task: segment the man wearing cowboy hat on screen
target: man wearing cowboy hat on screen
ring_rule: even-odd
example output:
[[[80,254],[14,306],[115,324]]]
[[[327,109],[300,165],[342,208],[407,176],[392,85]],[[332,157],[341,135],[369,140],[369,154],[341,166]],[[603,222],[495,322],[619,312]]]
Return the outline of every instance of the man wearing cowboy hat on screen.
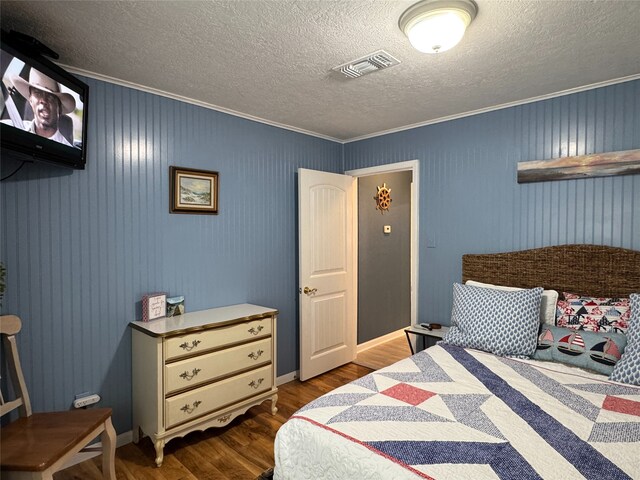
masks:
[[[32,68],[29,74],[29,82],[18,76],[12,79],[16,89],[29,103],[33,112],[33,121],[23,121],[24,130],[69,146],[73,146],[60,132],[58,126],[60,116],[71,113],[75,110],[76,104],[74,97],[67,93],[62,93],[58,82]]]

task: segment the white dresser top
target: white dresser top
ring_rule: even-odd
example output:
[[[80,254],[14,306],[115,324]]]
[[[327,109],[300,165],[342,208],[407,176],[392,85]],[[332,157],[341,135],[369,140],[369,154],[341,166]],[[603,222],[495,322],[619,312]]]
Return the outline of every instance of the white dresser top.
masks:
[[[130,326],[151,336],[158,337],[185,333],[223,325],[237,321],[248,321],[278,314],[276,309],[249,304],[240,304],[235,305],[222,307],[187,313],[172,317],[165,317],[153,320],[147,322],[137,321],[130,322]]]

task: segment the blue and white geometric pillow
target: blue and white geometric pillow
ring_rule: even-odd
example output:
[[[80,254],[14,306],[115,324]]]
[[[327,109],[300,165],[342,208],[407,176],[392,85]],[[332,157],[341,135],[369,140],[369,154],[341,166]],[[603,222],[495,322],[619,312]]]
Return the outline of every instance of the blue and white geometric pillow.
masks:
[[[634,385],[640,385],[640,294],[631,294],[630,298],[631,316],[626,334],[627,336],[627,346],[620,360],[615,366],[613,371],[609,378],[611,380]]]
[[[517,291],[504,291],[454,283],[453,288],[453,302],[451,328],[443,338],[443,342],[467,348],[472,348],[490,352],[502,356],[530,357],[536,350],[542,287]]]

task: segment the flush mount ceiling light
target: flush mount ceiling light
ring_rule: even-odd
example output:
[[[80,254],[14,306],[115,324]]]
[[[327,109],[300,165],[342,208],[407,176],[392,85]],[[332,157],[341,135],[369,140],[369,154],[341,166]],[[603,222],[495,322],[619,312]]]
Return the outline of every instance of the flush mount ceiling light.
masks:
[[[399,19],[399,27],[405,34],[414,48],[425,53],[439,53],[450,49],[460,42],[468,26],[477,15],[477,5],[471,0],[423,0],[406,10]]]

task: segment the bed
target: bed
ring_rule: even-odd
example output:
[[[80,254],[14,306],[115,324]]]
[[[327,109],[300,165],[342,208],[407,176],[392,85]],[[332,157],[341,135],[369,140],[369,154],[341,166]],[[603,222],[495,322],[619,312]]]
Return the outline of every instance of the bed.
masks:
[[[640,478],[640,386],[609,380],[609,375],[585,369],[581,365],[531,359],[528,355],[499,355],[458,345],[454,335],[448,343],[444,342],[321,396],[295,413],[278,431],[275,444],[275,479],[288,480],[319,479],[360,479],[471,478],[475,479],[594,478],[621,479]],[[462,304],[455,289],[496,299],[541,295],[542,289],[589,294],[595,299],[631,297],[633,310],[640,287],[640,252],[604,246],[566,245],[508,253],[463,256],[463,280],[526,289],[504,292],[466,284],[454,286],[454,318],[462,326],[466,320],[456,309]],[[598,362],[593,364],[610,372],[604,356],[594,357],[595,345],[603,345],[605,354],[614,338],[623,352],[629,320],[618,303],[605,309],[618,312],[619,318],[600,321],[569,326],[569,349],[591,348],[584,356],[568,350],[565,358],[590,358]],[[558,337],[557,327],[536,318],[534,359],[547,353],[542,332],[550,331]],[[591,317],[571,314],[569,323]],[[604,335],[607,341],[598,343],[599,337],[589,343],[591,336]],[[605,311],[599,304],[587,308]],[[627,353],[631,347],[631,329]],[[635,364],[631,374],[638,373]]]

